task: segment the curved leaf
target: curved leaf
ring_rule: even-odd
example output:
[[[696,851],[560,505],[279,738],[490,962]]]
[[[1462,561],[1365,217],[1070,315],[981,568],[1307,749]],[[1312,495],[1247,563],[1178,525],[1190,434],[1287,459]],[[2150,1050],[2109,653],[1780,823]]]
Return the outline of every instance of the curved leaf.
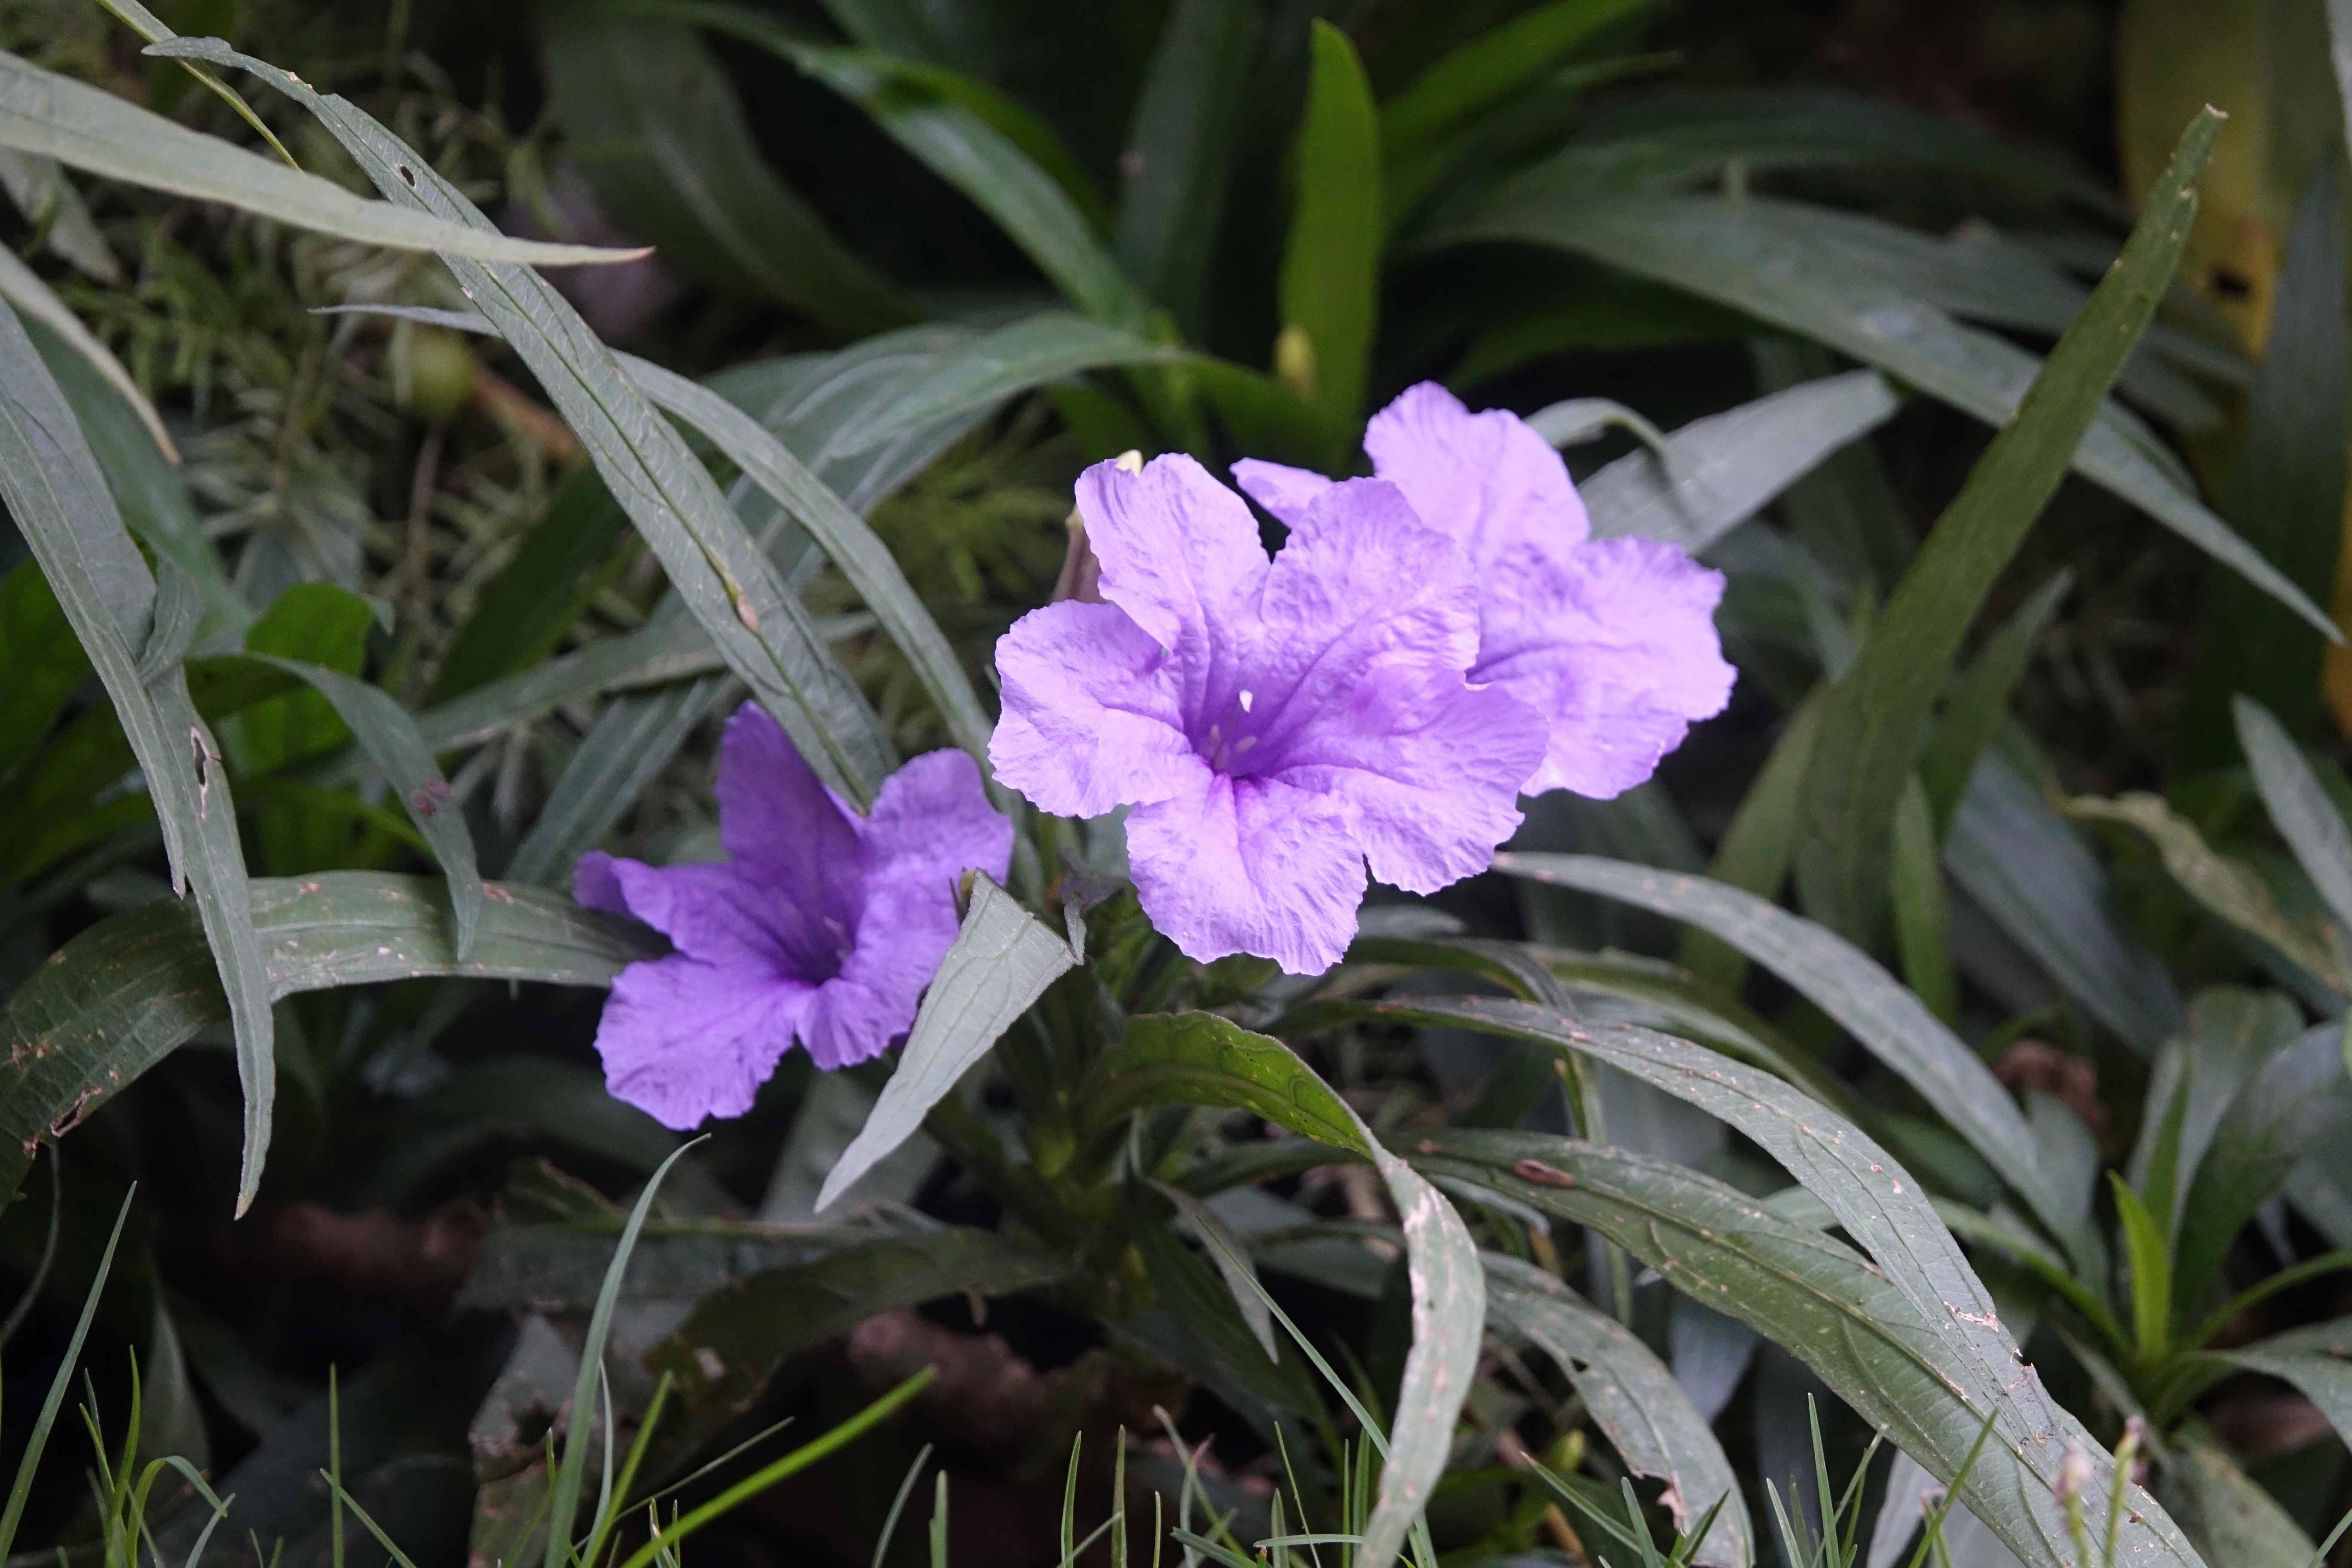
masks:
[[[2082,1496],[2095,1535],[2103,1533],[2112,1461],[2011,1357],[1992,1366],[1948,1355],[1938,1322],[1958,1310],[1934,1300],[1926,1308],[1843,1243],[1782,1217],[1727,1185],[1682,1166],[1538,1133],[1439,1131],[1422,1140],[1417,1165],[1488,1185],[1549,1214],[1601,1231],[1695,1299],[1754,1328],[1803,1361],[1862,1416],[1948,1485],[1995,1412],[1995,1434],[1958,1489],[1962,1498],[2031,1568],[2073,1568],[2074,1544],[2053,1489],[2069,1438],[2083,1441],[2095,1479]],[[2154,1568],[2201,1568],[2172,1521],[2145,1491],[2128,1488],[2116,1561]]]
[[[772,167],[756,143],[730,79],[690,26],[617,16],[595,7],[575,6],[557,13],[540,38],[551,104],[569,137],[569,148],[615,215],[632,232],[661,242],[666,261],[704,281],[764,293],[846,333],[861,333],[898,324],[917,314],[887,279],[876,273]]]
[[[2236,729],[2258,790],[2273,823],[2337,922],[2352,931],[2352,831],[2284,728],[2267,709],[2242,695],[2232,702]]]
[[[1943,311],[1759,220],[1762,201],[1631,195],[1559,195],[1514,182],[1423,243],[1429,248],[1475,241],[1520,241],[1566,249],[1641,276],[1654,278],[1840,351],[1992,426],[2008,426],[2034,376],[2034,357],[1993,334],[1962,327]],[[2145,430],[2110,405],[2097,416],[2071,460],[2076,471],[2137,506],[2332,636],[2326,614],[2200,501],[2177,475],[2148,453]]]
[[[1656,456],[1643,448],[1613,460],[1579,485],[1596,538],[1633,534],[1663,540],[1701,553],[1837,449],[1884,424],[1899,407],[1895,392],[1876,372],[1863,370],[1808,382],[1683,426],[1666,438],[1675,458],[1674,479],[1662,472]]]
[[[1379,1491],[1353,1561],[1360,1568],[1388,1568],[1419,1522],[1447,1462],[1458,1415],[1473,1381],[1486,1308],[1480,1254],[1458,1215],[1439,1190],[1381,1144],[1352,1110],[1279,1040],[1250,1032],[1214,1014],[1143,1016],[1131,1020],[1123,1044],[1105,1056],[1076,1099],[1097,1128],[1147,1104],[1207,1104],[1249,1110],[1301,1133],[1357,1153],[1375,1165],[1401,1217],[1411,1280],[1412,1339],[1399,1387],[1394,1418],[1386,1443],[1368,1421],[1367,1436],[1384,1456]]]
[[[268,161],[223,140],[194,131],[97,88],[38,68],[14,55],[0,52],[0,145],[49,157],[89,172],[205,201],[222,203],[304,228],[374,245],[520,264],[572,265],[632,260],[643,251],[527,241],[354,195],[331,181]]]
[[[41,1142],[58,1138],[177,1047],[228,1016],[202,928],[182,903],[162,900],[108,919],[74,938],[13,994],[0,1023],[10,1083],[0,1098],[0,1189],[13,1191]],[[635,924],[534,889],[490,885],[475,948],[461,960],[440,883],[423,879],[357,872],[331,872],[300,879],[254,880],[250,917],[264,957],[266,998],[341,986],[431,976],[522,980],[576,985],[605,985],[626,963],[659,955],[663,946]]]
[[[462,287],[533,371],[716,646],[823,779],[863,808],[896,760],[872,710],[819,637],[808,616],[727,506],[715,483],[678,434],[643,399],[575,310],[541,278],[525,268],[443,257]],[[338,96],[319,94],[297,79],[213,40],[181,39],[149,50],[251,70],[311,110],[393,200],[486,230],[489,221],[407,146]]]
[[[1735,1474],[1718,1442],[1667,1367],[1624,1325],[1584,1301],[1551,1275],[1523,1262],[1490,1253],[1484,1255],[1489,1315],[1534,1342],[1569,1373],[1590,1414],[1633,1473],[1666,1482],[1662,1500],[1684,1531],[1720,1499],[1724,1506],[1689,1562],[1727,1568],[1745,1568],[1754,1556],[1753,1528]]]
[[[2057,1235],[2077,1251],[2077,1225],[2069,1204],[2042,1169],[2031,1130],[2011,1097],[1974,1052],[1866,954],[1826,929],[1789,913],[1769,900],[1723,884],[1590,857],[1507,854],[1496,856],[1496,868],[1507,874],[1615,898],[1696,925],[1770,969],[1817,1005],[1934,1105]]]
[[[2352,1080],[2347,1080],[2342,1053],[2342,1027],[2331,1022],[2313,1029],[2272,1054],[2223,1114],[2182,1205],[2175,1258],[2175,1277],[2199,1289],[2215,1281],[2230,1244],[2263,1202],[2276,1192],[2307,1153],[2352,1126]]]
[[[268,1146],[275,1083],[274,1037],[260,946],[251,922],[242,848],[221,753],[194,708],[182,664],[142,678],[136,653],[147,641],[156,596],[153,580],[125,527],[77,419],[13,311],[0,310],[0,493],[97,671],[152,795],[175,886],[191,885],[226,990],[245,1098],[244,1147],[237,1208],[241,1214],[256,1192]]]

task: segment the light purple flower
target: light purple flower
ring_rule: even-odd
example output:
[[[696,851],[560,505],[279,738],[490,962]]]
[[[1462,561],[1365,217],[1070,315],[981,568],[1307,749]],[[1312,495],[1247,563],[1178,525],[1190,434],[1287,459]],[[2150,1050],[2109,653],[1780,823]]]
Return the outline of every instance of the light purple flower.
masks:
[[[1004,710],[989,752],[998,778],[1050,813],[1086,818],[1126,804],[1130,873],[1153,925],[1197,961],[1244,952],[1272,958],[1291,973],[1318,973],[1338,961],[1353,936],[1367,876],[1424,893],[1481,870],[1519,820],[1515,796],[1543,752],[1541,717],[1512,696],[1464,679],[1477,645],[1476,591],[1462,552],[1420,522],[1396,486],[1372,479],[1326,487],[1304,510],[1309,524],[1270,563],[1246,504],[1187,457],[1161,457],[1137,474],[1103,462],[1080,477],[1076,500],[1100,567],[1100,603],[1059,602],[1024,616],[997,645]]]
[[[1549,721],[1549,739],[1541,764],[1523,784],[1527,794],[1562,788],[1606,799],[1646,780],[1695,721],[1722,710],[1734,680],[1712,622],[1724,580],[1670,544],[1641,538],[1591,539],[1588,514],[1559,457],[1531,427],[1505,410],[1472,414],[1444,387],[1426,382],[1407,390],[1370,420],[1364,445],[1379,477],[1399,486],[1424,524],[1462,545],[1481,590],[1478,651],[1468,679],[1499,686],[1537,708]],[[1234,467],[1241,487],[1294,530],[1314,527],[1314,503],[1334,482],[1306,470],[1246,459]]]
[[[861,817],[818,781],[773,719],[747,702],[726,726],[716,792],[727,861],[658,868],[595,852],[582,858],[574,879],[580,903],[634,916],[667,934],[676,952],[627,967],[614,982],[595,1037],[610,1091],[676,1130],[744,1111],[796,1037],[821,1069],[835,1069],[876,1057],[910,1028],[920,996],[959,930],[954,887],[966,868],[1004,879],[1013,845],[1010,823],[988,803],[977,765],[963,752],[940,751],[913,758],[882,785],[870,816]]]

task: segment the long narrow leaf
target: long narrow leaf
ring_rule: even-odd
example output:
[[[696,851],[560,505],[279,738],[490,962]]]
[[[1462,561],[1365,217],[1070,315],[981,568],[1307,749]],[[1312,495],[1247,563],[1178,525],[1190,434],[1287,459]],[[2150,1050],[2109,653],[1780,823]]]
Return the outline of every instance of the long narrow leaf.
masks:
[[[863,807],[896,760],[865,700],[824,647],[809,617],[747,534],[681,437],[646,403],[578,315],[546,281],[526,268],[444,257],[472,299],[533,370],[716,645],[824,780]],[[340,97],[319,94],[295,78],[212,40],[178,40],[148,51],[207,60],[252,71],[309,108],[394,201],[483,229],[489,221],[404,144]]]
[[[0,52],[0,145],[37,153],[100,175],[255,212],[298,226],[371,244],[530,265],[572,265],[628,260],[644,252],[530,241],[455,224],[427,214],[359,197],[328,180],[289,168],[187,128],[111,94]]]
[[[1328,416],[1345,422],[1361,415],[1377,317],[1379,272],[1382,251],[1381,133],[1369,81],[1346,33],[1318,17],[1310,26],[1311,63],[1307,106],[1297,145],[1297,198],[1277,280],[1284,329],[1303,334],[1312,369],[1312,399]]]
[[[2117,263],[2053,353],[2017,411],[1974,468],[1877,618],[1853,667],[1834,686],[1822,712],[1795,868],[1807,908],[1850,936],[1869,941],[1885,907],[1890,833],[1899,795],[1916,763],[1922,727],[1948,677],[1968,624],[2063,479],[2121,364],[2168,285],[2198,207],[2195,189],[2220,131],[2221,116],[2210,110],[2191,123]]]
[[[189,699],[184,671],[176,662],[150,680],[137,668],[155,597],[153,580],[130,537],[79,425],[13,312],[0,311],[0,491],[101,679],[145,776],[177,880],[193,888],[229,1000],[246,1110],[237,1211],[251,1204],[266,1160],[275,1086],[273,1033],[260,943],[254,933],[234,806],[219,752]]]

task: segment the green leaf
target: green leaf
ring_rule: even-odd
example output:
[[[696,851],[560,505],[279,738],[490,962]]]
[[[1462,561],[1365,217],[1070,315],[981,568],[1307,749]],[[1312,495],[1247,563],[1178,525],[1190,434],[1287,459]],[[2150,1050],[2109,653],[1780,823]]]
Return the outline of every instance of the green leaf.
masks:
[[[202,201],[216,202],[320,233],[393,248],[438,252],[520,264],[572,265],[627,260],[642,252],[525,241],[486,230],[472,230],[383,202],[363,200],[328,180],[276,163],[213,136],[194,132],[99,89],[36,67],[16,56],[0,52],[0,145],[49,157],[72,167]]]
[[[164,457],[176,463],[180,456],[155,408],[117,357],[14,251],[0,247],[0,296],[26,317],[40,321],[135,410],[149,437]]]
[[[667,17],[722,32],[775,54],[866,111],[900,146],[985,212],[1073,304],[1099,321],[1133,329],[1144,325],[1150,304],[1099,237],[1108,214],[1093,183],[1052,132],[1017,103],[966,75],[878,48],[843,48],[813,41],[768,14],[720,0],[621,0],[610,8],[634,15]]]
[[[1386,1443],[1368,1420],[1366,1436],[1383,1457],[1378,1492],[1352,1561],[1359,1568],[1389,1568],[1418,1522],[1447,1463],[1458,1415],[1475,1372],[1486,1313],[1484,1277],[1476,1247],[1457,1213],[1437,1189],[1380,1143],[1352,1110],[1280,1041],[1245,1030],[1215,1014],[1149,1015],[1130,1020],[1125,1039],[1101,1060],[1076,1100],[1094,1128],[1147,1103],[1209,1104],[1244,1109],[1370,1160],[1379,1173],[1400,1215],[1411,1279],[1412,1336]]]
[[[929,984],[894,1071],[863,1128],[827,1176],[815,1204],[819,1212],[917,1131],[933,1106],[954,1090],[960,1079],[1080,955],[985,876],[975,871],[971,878],[971,902],[957,937]]]
[[[2103,1533],[2111,1463],[2070,1415],[2017,1368],[1950,1354],[1943,1346],[1961,1303],[1930,1300],[1924,1306],[1850,1247],[1693,1170],[1642,1156],[1538,1133],[1433,1131],[1416,1162],[1424,1169],[1481,1183],[1554,1216],[1599,1230],[1695,1299],[1754,1328],[1804,1362],[1866,1421],[1949,1486],[1992,1415],[1995,1433],[1956,1491],[2031,1568],[2074,1568],[2071,1534],[2052,1489],[2069,1437],[2084,1442],[2095,1476],[2084,1499],[2095,1532]],[[2200,1562],[2153,1498],[2128,1488],[2117,1561],[2191,1568]]]
[[[572,753],[529,832],[501,871],[509,880],[569,888],[579,858],[597,844],[674,758],[696,729],[714,712],[730,687],[724,675],[709,675],[662,690],[627,695],[609,702]]]
[[[2211,1563],[2236,1568],[2307,1568],[2320,1558],[2314,1544],[2272,1494],[2245,1472],[2217,1442],[2192,1427],[2182,1434],[2175,1461],[2159,1473],[2160,1493]]]
[[[1948,951],[1947,904],[1932,815],[1926,794],[1916,774],[1900,797],[1892,829],[1892,902],[1899,951],[1910,989],[1932,1013],[1948,1024],[1958,1023],[1958,984]]]
[[[1599,893],[1695,924],[1767,967],[1820,1007],[1939,1111],[2073,1252],[2082,1244],[2071,1206],[2042,1169],[2033,1137],[2014,1101],[1973,1051],[1865,954],[1828,930],[1782,910],[1766,899],[1696,877],[1675,876],[1613,861],[1574,856],[1504,854],[1496,857],[1496,868],[1508,875]]]
[[[139,412],[82,357],[41,323],[27,322],[27,331],[82,426],[127,524],[157,557],[168,557],[203,593],[208,614],[198,638],[200,647],[235,646],[255,614],[235,588],[199,514],[186,478],[155,445]]]
[[[890,284],[862,261],[770,166],[755,143],[731,81],[689,26],[615,17],[590,7],[572,7],[540,35],[551,101],[572,153],[623,225],[659,244],[665,260],[701,280],[742,291],[761,292],[847,334],[856,335],[904,322],[915,313]]]
[[[2302,1031],[2302,1013],[2294,1002],[2279,993],[2210,986],[2191,998],[2182,1032],[2158,1056],[2143,1102],[2142,1129],[2126,1173],[2168,1234],[2177,1233],[2190,1176],[2200,1168],[2227,1110],[2269,1055]]]
[[[2072,570],[2058,572],[1986,638],[1977,656],[1954,684],[1921,756],[1919,769],[1939,837],[1948,834],[1980,755],[1991,742],[2004,721],[2009,699],[2073,584]]]
[[[1528,177],[1556,190],[1668,188],[1714,181],[1735,161],[1753,174],[1895,163],[1916,170],[1976,174],[2067,196],[2107,217],[2128,216],[2111,190],[2081,173],[2030,154],[1944,116],[1836,90],[1771,90],[1681,94],[1637,102],[1600,119]]]
[[[2244,435],[2226,493],[2226,514],[2240,534],[2306,593],[2326,603],[2336,584],[2346,504],[2347,340],[2340,156],[2321,157],[2300,199],[2282,254],[2263,356],[2244,409]],[[2291,733],[2306,733],[2319,718],[2322,638],[2233,576],[2213,574],[2200,616],[2200,635],[2179,732],[2192,761],[2217,764],[2229,755],[2222,712],[2234,696],[2252,697],[2281,717]]]
[[[299,168],[297,161],[243,96],[204,68],[190,62],[183,62],[185,72],[228,105],[236,115],[254,130],[289,167]],[[100,0],[104,7],[151,44],[175,37],[173,31],[137,0]],[[233,6],[228,17],[235,18]]]
[[[1651,0],[1551,0],[1471,38],[1434,62],[1380,108],[1380,131],[1388,153],[1402,158],[1419,151],[1433,140],[1536,83],[1562,58],[1617,22],[1646,7]]]
[[[2173,1302],[2172,1266],[2167,1237],[2138,1196],[2118,1173],[2110,1172],[2110,1184],[2124,1237],[2133,1316],[2133,1345],[2143,1364],[2155,1365],[2169,1348]]]
[[[1346,34],[1319,16],[1311,23],[1307,99],[1296,148],[1297,194],[1277,281],[1278,307],[1285,331],[1302,336],[1307,349],[1312,402],[1336,421],[1351,421],[1361,415],[1378,314],[1379,276],[1382,247],[1381,133],[1369,81]]]
[[[2096,858],[2034,787],[1996,752],[1981,756],[1950,826],[1942,858],[1957,883],[2068,994],[2101,1024],[2146,1056],[2180,1027],[2183,1015],[2179,994],[2160,959],[2111,914],[2108,879]]]
[[[2259,873],[2249,864],[2211,849],[2194,825],[2173,811],[2161,795],[2135,791],[2113,799],[2076,796],[2066,805],[2069,814],[2084,819],[2119,823],[2137,830],[2156,847],[2174,880],[2210,912],[2260,940],[2315,979],[2341,994],[2352,994],[2352,934],[2320,920],[2300,921],[2285,913]]]
[[[486,893],[463,811],[452,803],[450,787],[409,712],[379,689],[315,663],[266,655],[247,656],[305,682],[328,701],[403,803],[410,818],[443,868],[454,913],[457,957],[468,958],[481,926]]]
[[[215,746],[191,703],[184,669],[176,664],[152,680],[140,678],[136,650],[144,644],[154,599],[154,583],[121,521],[79,425],[13,312],[0,311],[0,492],[107,691],[153,796],[175,885],[192,886],[227,991],[247,1107],[238,1212],[251,1203],[266,1159],[275,1085],[273,1036],[261,949],[250,919],[246,870],[227,780]]]
[[[1275,1345],[1272,1315],[1243,1244],[1203,1206],[1199,1210],[1219,1227],[1217,1240],[1206,1243],[1206,1261],[1183,1247],[1168,1226],[1148,1218],[1138,1225],[1133,1241],[1151,1284],[1157,1306],[1207,1357],[1214,1370],[1270,1407],[1312,1417],[1322,1412],[1311,1374],[1298,1355],[1284,1360]]]
[[[1213,1104],[1241,1108],[1304,1136],[1370,1159],[1373,1151],[1351,1109],[1286,1047],[1271,1038],[1239,1029],[1215,1014],[1145,1015],[1130,1020],[1120,1044],[1100,1057],[1074,1100],[1083,1117],[1082,1141],[1097,1136],[1134,1111],[1151,1106]]]
[[[1667,541],[1693,553],[1703,552],[1840,447],[1884,424],[1899,406],[1894,392],[1878,374],[1866,369],[1805,383],[1680,426],[1667,437],[1679,483],[1670,481],[1654,455],[1643,448],[1612,460],[1580,485],[1596,538],[1637,535]]]
[[[2236,730],[2256,785],[2275,827],[2292,848],[2300,866],[2339,925],[2352,931],[2352,831],[2284,728],[2268,710],[2251,698],[2240,697],[2232,703]]]
[[[1116,255],[1144,293],[1167,307],[1188,337],[1202,340],[1209,304],[1210,264],[1220,235],[1226,195],[1261,24],[1251,0],[1173,0],[1146,73],[1127,136],[1114,236]]]
[[[1076,315],[1055,311],[1034,315],[988,333],[942,355],[929,374],[908,385],[897,397],[873,413],[868,426],[847,450],[865,450],[943,419],[993,406],[1011,396],[1081,372],[1110,366],[1182,362],[1193,358],[1187,351],[1150,342],[1131,332]]]
[[[41,1142],[58,1139],[174,1048],[228,1016],[202,928],[182,903],[162,900],[103,921],[75,937],[11,994],[0,1027],[12,1085],[0,1098],[0,1190],[13,1191]],[[426,976],[524,980],[571,985],[604,986],[626,963],[658,956],[664,949],[632,921],[582,909],[558,895],[509,886],[489,889],[481,931],[469,958],[460,961],[439,882],[376,873],[331,872],[300,879],[252,882],[251,921],[264,955],[264,1003],[301,992]]]
[[[8,680],[0,687],[0,779],[5,779],[32,752],[55,723],[73,692],[90,676],[91,667],[37,562],[26,559],[0,579],[0,668],[8,671]]]
[[[2206,1155],[2195,1171],[2182,1209],[2174,1262],[2176,1279],[2200,1291],[2215,1283],[2229,1246],[2261,1205],[2278,1190],[2305,1154],[2352,1128],[2352,1081],[2347,1081],[2341,1052],[2342,1029],[2332,1022],[2314,1029],[2272,1053],[2223,1113]]]
[[[846,504],[803,466],[785,445],[717,394],[634,356],[617,356],[629,375],[662,407],[700,430],[823,548],[909,661],[959,743],[983,760],[992,726],[951,647],[885,544]],[[992,398],[907,422],[907,428],[935,428],[943,421],[995,401]]]
[[[968,1292],[985,1298],[1052,1284],[1071,1271],[1070,1260],[1027,1242],[969,1227],[945,1227],[918,1236],[882,1238],[839,1248],[814,1261],[763,1271],[714,1291],[701,1300],[680,1326],[645,1355],[649,1370],[672,1374],[684,1402],[704,1431],[748,1407],[788,1356],[843,1333],[877,1313]]]
[[[1553,193],[1513,181],[1420,244],[1424,249],[1484,240],[1548,245],[1677,287],[1852,356],[1990,425],[2009,427],[2035,372],[2032,356],[1999,337],[1960,326],[1938,310],[1776,228],[1758,215],[1769,205],[1758,197],[1734,202],[1715,198]],[[2322,628],[2332,626],[2323,610],[2203,505],[2168,460],[2153,455],[2154,439],[2130,417],[2110,405],[2092,426],[2071,460],[2081,474],[2136,505]]]
[[[826,649],[805,612],[727,507],[719,489],[679,436],[638,394],[575,311],[538,275],[521,268],[443,258],[464,289],[532,369],[715,644],[823,780],[863,808],[896,762],[886,736],[855,686]],[[254,70],[314,112],[376,184],[396,201],[487,229],[489,220],[398,140],[339,97],[320,95],[295,79],[212,41],[182,41],[157,48]]]
[[[1947,679],[1968,624],[2064,476],[2128,349],[2144,328],[2170,279],[2197,208],[2194,185],[2210,156],[2221,118],[2209,111],[2190,125],[2117,263],[2053,353],[2016,412],[1975,466],[1874,622],[1853,667],[1836,683],[1823,710],[1795,865],[1805,907],[1848,935],[1865,942],[1875,932],[1884,906],[1889,835],[1899,795],[1917,761],[1922,728]]]
[[[1548,1272],[1490,1252],[1484,1256],[1489,1317],[1532,1341],[1569,1373],[1586,1408],[1633,1474],[1665,1481],[1664,1499],[1679,1531],[1685,1531],[1720,1498],[1723,1508],[1688,1563],[1744,1568],[1753,1558],[1753,1529],[1734,1472],[1718,1442],[1667,1367],[1629,1330],[1570,1290]]]
[[[1802,791],[1826,687],[1817,687],[1793,710],[1717,845],[1708,873],[1711,880],[1754,894],[1769,904],[1776,901],[1792,859],[1802,802]],[[1702,929],[1685,931],[1678,955],[1683,965],[1709,983],[1736,994],[1745,980],[1747,961],[1739,952]]]
[[[483,586],[472,613],[461,626],[436,674],[428,705],[439,705],[499,678],[526,672],[546,662],[589,605],[626,517],[593,470],[582,470],[564,479],[506,565]]]

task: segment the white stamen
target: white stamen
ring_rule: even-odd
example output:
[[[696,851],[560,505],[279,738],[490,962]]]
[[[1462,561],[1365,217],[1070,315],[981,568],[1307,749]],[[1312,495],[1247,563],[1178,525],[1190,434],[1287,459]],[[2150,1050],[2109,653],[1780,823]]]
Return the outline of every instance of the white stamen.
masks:
[[[1235,755],[1245,752],[1257,743],[1258,738],[1255,734],[1244,737],[1237,742],[1233,749]]]
[[[1244,713],[1251,711],[1254,704],[1254,693],[1244,688],[1239,693],[1238,698],[1239,705]]]

